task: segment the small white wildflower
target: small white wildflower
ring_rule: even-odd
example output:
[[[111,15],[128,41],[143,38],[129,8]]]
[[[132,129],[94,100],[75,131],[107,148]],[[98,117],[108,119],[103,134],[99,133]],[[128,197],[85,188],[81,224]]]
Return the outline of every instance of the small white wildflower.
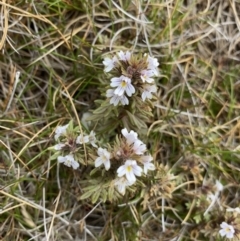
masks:
[[[135,89],[133,85],[131,83],[131,79],[123,75],[119,77],[115,77],[111,79],[111,87],[117,87],[114,92],[115,95],[122,96],[126,91],[126,93],[130,98],[134,92],[135,94]]]
[[[60,150],[66,145],[62,143],[58,143],[60,144],[56,144],[54,147],[55,150]]]
[[[65,134],[69,124],[67,124],[63,126],[58,126],[55,131],[55,140],[58,140],[59,137]]]
[[[76,142],[78,144],[88,143],[89,141],[89,136],[84,136],[82,133],[77,137]]]
[[[125,177],[119,177],[121,178],[116,178],[118,179],[114,180],[114,184],[119,192],[120,193],[123,195],[125,195],[126,187],[129,186],[130,186],[134,183],[129,182]]]
[[[157,68],[159,65],[159,63],[157,59],[148,55],[148,60],[147,58],[150,67],[155,68]]]
[[[117,106],[120,101],[122,105],[128,105],[129,103],[129,101],[125,95],[120,96],[115,94],[114,93],[115,90],[111,89],[107,90],[106,96],[109,98],[111,98],[110,100],[110,104],[114,104],[112,105]]]
[[[146,175],[148,171],[149,170],[155,170],[155,167],[153,163],[150,162],[153,160],[153,157],[149,155],[147,156],[141,156],[140,160],[142,163],[144,167],[143,170]]]
[[[221,192],[223,190],[223,186],[217,179],[216,181],[216,185],[215,183],[216,190],[217,192]]]
[[[135,153],[135,154],[140,155],[142,155],[146,150],[146,146],[142,141],[138,140],[137,139],[134,143],[132,148]]]
[[[127,140],[127,144],[130,145],[135,142],[138,138],[137,139],[138,135],[136,132],[135,132],[131,130],[129,133],[126,128],[125,128],[121,130],[122,134],[126,139]]]
[[[110,156],[111,154],[105,149],[99,147],[97,152],[99,157],[95,160],[95,167],[98,167],[103,164],[104,165],[106,170],[109,170],[110,166]]]
[[[122,177],[122,176],[126,175],[127,180],[131,183],[134,183],[136,180],[135,174],[137,176],[141,176],[142,170],[143,169],[139,166],[138,166],[136,161],[134,160],[127,160],[124,165],[121,166],[117,169],[118,177]]]
[[[235,231],[233,226],[226,223],[227,222],[222,222],[220,226],[221,228],[219,231],[220,235],[223,237],[225,236],[230,239],[233,238]]]
[[[57,158],[59,163],[62,163],[67,166],[70,167],[72,166],[73,169],[77,169],[79,167],[79,163],[76,161],[75,160],[72,154],[70,154],[68,155],[64,156],[66,157],[62,156],[58,156],[58,158]]]
[[[157,91],[157,87],[154,85],[149,85],[145,84],[143,87],[143,89],[142,96],[141,96],[144,102],[146,99],[146,98],[151,99],[152,97],[152,93],[155,93]]]
[[[96,142],[96,138],[95,135],[96,135],[94,131],[91,131],[88,137],[89,138],[89,142],[90,142],[92,146],[97,148],[98,146],[94,143]]]
[[[103,65],[104,63],[105,67],[104,71],[107,72],[111,71],[115,66],[115,65],[118,60],[116,56],[115,55],[112,59],[108,57],[104,58]]]
[[[158,69],[159,63],[157,59],[148,55],[148,59],[147,57],[148,63],[148,69],[152,71],[155,76],[158,76],[159,75],[159,71]]]
[[[121,51],[117,53],[118,56],[120,60],[125,61],[129,61],[131,56],[131,52],[127,51],[126,52],[125,54],[123,51]]]
[[[141,74],[140,76],[144,84],[146,82],[150,83],[154,82],[154,79],[150,77],[154,76],[154,75],[153,71],[149,70],[143,70],[142,69]]]
[[[236,208],[227,208],[226,211],[229,212],[233,212],[239,214],[240,214],[240,208],[238,207]]]

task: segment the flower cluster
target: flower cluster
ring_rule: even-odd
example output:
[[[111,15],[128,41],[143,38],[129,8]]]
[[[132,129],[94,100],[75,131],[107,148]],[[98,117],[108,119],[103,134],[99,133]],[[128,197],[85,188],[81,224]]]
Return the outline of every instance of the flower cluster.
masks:
[[[157,90],[153,77],[158,76],[159,74],[158,66],[159,64],[157,59],[152,57],[147,54],[136,56],[131,53],[132,52],[127,51],[125,52],[121,51],[116,54],[111,58],[105,57],[103,63],[105,66],[104,72],[108,72],[112,71],[114,75],[118,77],[112,77],[110,86],[114,88],[112,88],[107,90],[106,95],[110,99],[110,103],[116,106],[120,103],[123,105],[128,105],[130,100],[126,97],[130,97],[134,94],[140,94],[143,101],[152,98],[152,93],[155,93]]]
[[[70,122],[69,124],[62,126],[58,126],[55,131],[55,139],[58,143],[54,145],[52,149],[56,151],[57,151],[55,156],[53,157],[57,158],[58,162],[63,164],[74,169],[77,169],[80,165],[79,166],[79,161],[81,162],[78,157],[79,151],[81,149],[81,145],[89,143],[90,144],[97,149],[95,133],[92,130],[89,135],[84,135],[82,132],[80,135],[76,135],[76,130],[73,130],[72,123]]]
[[[129,133],[125,127],[121,132],[123,136],[114,146],[113,150],[111,153],[106,149],[99,147],[98,150],[98,157],[95,161],[95,167],[99,167],[99,166],[103,165],[107,171],[111,168],[116,172],[117,178],[114,179],[114,184],[119,192],[124,195],[127,186],[133,185],[136,181],[136,176],[141,176],[143,172],[146,176],[149,170],[155,170],[155,166],[152,162],[153,158],[151,155],[145,155],[146,150],[147,152],[146,146],[142,141],[138,139],[138,134],[131,130]]]
[[[63,163],[65,165],[74,169],[78,169],[80,167],[80,163],[87,165],[96,166],[89,175],[94,175],[98,170],[101,171],[105,178],[106,183],[105,187],[115,189],[120,194],[124,195],[128,186],[131,186],[136,183],[138,176],[147,175],[149,170],[155,170],[154,164],[152,163],[153,157],[147,153],[147,146],[138,138],[138,134],[132,130],[130,132],[125,128],[120,131],[122,135],[118,136],[113,144],[106,144],[107,148],[99,147],[96,144],[96,139],[95,134],[92,130],[89,135],[80,132],[78,127],[74,127],[72,121],[68,124],[63,126],[58,126],[55,131],[55,140],[57,143],[49,149],[56,151],[50,159],[57,159],[59,163]],[[94,178],[101,182],[98,174]],[[92,159],[84,159],[85,154]],[[87,187],[91,193],[91,188]],[[109,196],[110,200],[113,197]],[[91,146],[87,145],[91,143]],[[96,183],[97,186],[100,183]]]

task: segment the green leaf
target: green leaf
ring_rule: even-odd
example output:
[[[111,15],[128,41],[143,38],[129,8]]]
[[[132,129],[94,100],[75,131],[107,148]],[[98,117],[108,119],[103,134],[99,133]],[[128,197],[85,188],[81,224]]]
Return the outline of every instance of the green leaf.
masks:
[[[91,189],[90,191],[89,191],[85,193],[80,196],[79,200],[83,200],[89,198],[92,194],[93,193]]]
[[[72,119],[69,123],[68,128],[67,129],[69,133],[72,133],[74,129],[73,125],[73,121]]]
[[[58,152],[54,153],[51,157],[50,155],[50,160],[54,160],[57,159],[57,158],[60,154],[59,150]]]
[[[194,218],[195,221],[198,225],[202,220],[202,219],[201,215],[196,215]]]
[[[80,198],[80,200],[82,200],[88,198],[96,193],[99,193],[99,191],[101,187],[101,185],[96,185],[98,184],[90,186],[89,186],[85,188],[84,189],[85,192],[86,190],[85,194],[84,192]],[[86,191],[87,190],[89,191]]]
[[[101,197],[102,195],[102,201],[105,203],[107,199],[107,195],[108,197],[107,193],[108,194],[105,188],[104,190],[103,188],[102,192]]]
[[[131,122],[131,123],[139,128],[147,128],[146,124],[140,119],[136,117],[136,116],[132,114],[128,111],[126,111]]]
[[[108,193],[108,197],[111,202],[113,200],[114,192],[115,191],[113,183],[111,183],[110,187],[109,185]]]
[[[96,203],[97,202],[102,191],[101,189],[98,191],[94,192],[91,199],[92,201],[92,203]]]
[[[94,175],[98,170],[99,172],[99,169],[98,168],[94,168],[90,173],[90,176]]]

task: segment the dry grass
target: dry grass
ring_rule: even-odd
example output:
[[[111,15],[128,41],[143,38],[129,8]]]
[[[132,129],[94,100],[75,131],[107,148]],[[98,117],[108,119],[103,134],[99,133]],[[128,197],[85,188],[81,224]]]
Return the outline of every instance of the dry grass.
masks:
[[[126,240],[223,240],[218,234],[221,222],[232,218],[226,211],[227,207],[239,207],[239,162],[240,128],[239,121],[240,109],[238,92],[240,87],[239,77],[240,25],[240,2],[236,0],[225,1],[220,0],[120,1],[47,1],[9,1],[5,0],[0,3],[1,12],[0,29],[1,34],[0,47],[1,52],[0,61],[0,240]],[[149,122],[148,140],[155,162],[159,167],[158,182],[153,182],[147,191],[137,193],[133,199],[123,199],[120,203],[100,202],[93,204],[88,200],[80,200],[86,169],[76,172],[61,166],[57,166],[55,161],[50,161],[48,147],[53,145],[53,133],[56,126],[66,123],[73,118],[77,123],[87,111],[98,108],[94,100],[101,97],[100,93],[106,80],[103,70],[102,59],[107,53],[130,49],[139,52],[148,52],[159,59],[161,75],[156,81],[158,86],[157,101],[153,112],[154,118]],[[205,195],[214,190],[217,179],[225,186],[211,210],[204,216],[209,205]]]

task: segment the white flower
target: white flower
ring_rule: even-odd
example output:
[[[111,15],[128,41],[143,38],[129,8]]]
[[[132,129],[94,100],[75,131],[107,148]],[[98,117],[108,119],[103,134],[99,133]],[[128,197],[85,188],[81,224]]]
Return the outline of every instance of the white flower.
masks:
[[[150,77],[154,76],[154,75],[153,71],[149,70],[143,70],[142,69],[141,74],[140,76],[144,84],[146,82],[150,83],[154,82],[154,79]]]
[[[118,60],[116,56],[115,55],[112,59],[108,57],[104,58],[103,65],[104,63],[105,67],[104,71],[107,72],[111,71],[115,66],[115,65]]]
[[[149,155],[147,156],[141,156],[141,157],[140,159],[144,166],[144,169],[143,170],[146,175],[148,171],[149,170],[155,170],[155,167],[153,163],[150,162],[153,160],[153,157]]]
[[[69,167],[73,166],[72,167],[73,169],[77,169],[79,167],[79,163],[78,162],[74,160],[74,158],[72,154],[67,155],[65,157],[63,156],[58,156],[58,158],[57,158],[59,163],[65,163],[63,164]]]
[[[55,131],[55,140],[58,140],[59,137],[63,135],[65,135],[67,129],[69,124],[67,124],[63,126],[58,126]]]
[[[149,66],[153,68],[157,68],[159,65],[159,63],[157,59],[148,55],[148,60],[147,58]]]
[[[127,180],[131,183],[134,183],[136,180],[135,174],[137,176],[141,176],[142,168],[139,166],[137,164],[135,160],[127,160],[124,165],[121,166],[117,169],[118,177],[122,177],[122,176],[126,175]]]
[[[129,97],[132,96],[133,93],[135,93],[135,89],[133,85],[131,83],[131,79],[123,75],[119,77],[115,77],[111,79],[111,87],[117,87],[114,92],[114,94],[119,95],[117,96],[122,96],[126,90],[126,93]]]
[[[231,239],[232,238],[233,238],[235,231],[233,226],[226,223],[227,222],[222,222],[220,226],[221,228],[219,231],[219,232],[222,237],[226,236],[226,237]]]
[[[137,139],[138,134],[135,132],[131,130],[129,133],[126,128],[122,129],[121,131],[123,135],[126,139],[127,140],[127,144],[130,145],[135,142],[138,138]]]
[[[123,51],[121,51],[117,53],[118,56],[120,60],[125,61],[129,61],[131,56],[131,52],[127,51],[126,52],[125,54]]]
[[[110,166],[110,153],[105,149],[99,147],[97,152],[98,152],[99,157],[95,160],[95,167],[99,167],[100,165],[104,164],[106,170],[109,170]]]
[[[82,134],[81,134],[77,137],[76,142],[78,144],[88,143],[89,141],[89,136],[85,136]]]
[[[223,190],[223,186],[217,179],[216,181],[216,185],[215,183],[216,191],[217,192],[221,192]]]
[[[89,142],[90,142],[92,146],[97,148],[98,147],[95,143],[96,141],[95,132],[93,131],[91,131],[88,137],[89,138]]]
[[[240,208],[238,207],[236,208],[227,208],[226,211],[229,212],[233,212],[239,214],[240,214]]]
[[[110,104],[114,104],[112,105],[117,106],[120,101],[122,105],[128,105],[129,103],[129,102],[126,96],[125,95],[119,96],[115,94],[114,93],[115,90],[111,89],[110,89],[108,90],[107,91],[106,95],[108,98],[112,98],[110,100]]]
[[[58,143],[60,144],[56,144],[54,147],[55,150],[60,150],[66,145],[62,143]]]
[[[129,182],[125,177],[119,177],[121,178],[116,178],[118,179],[114,180],[114,184],[117,188],[117,189],[119,192],[120,193],[123,195],[125,195],[126,187],[129,186],[130,186],[134,183]]]
[[[143,87],[143,89],[142,96],[141,96],[144,102],[146,99],[146,98],[151,99],[152,97],[152,93],[155,93],[157,91],[157,87],[155,85],[151,85],[145,84]]]
[[[159,63],[157,59],[148,55],[148,59],[147,57],[148,63],[148,69],[152,71],[156,77],[157,76],[159,75],[159,71],[158,69]]]
[[[134,144],[132,148],[135,153],[136,154],[138,155],[142,155],[146,150],[146,146],[142,141],[138,140],[137,139],[134,143]]]

